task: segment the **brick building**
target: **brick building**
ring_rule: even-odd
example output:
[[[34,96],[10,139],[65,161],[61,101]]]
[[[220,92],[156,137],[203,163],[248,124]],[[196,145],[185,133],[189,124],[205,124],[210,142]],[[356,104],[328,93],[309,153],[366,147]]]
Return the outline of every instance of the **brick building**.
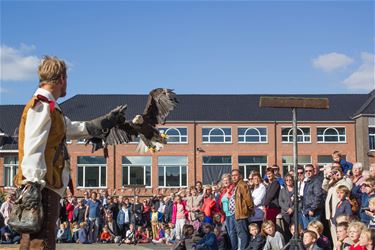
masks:
[[[69,141],[68,146],[70,154],[73,182],[76,188],[76,193],[80,194],[84,189],[116,189],[118,193],[148,195],[153,193],[173,191],[177,188],[193,185],[196,180],[201,180],[205,183],[215,183],[223,173],[229,172],[233,168],[239,168],[247,177],[251,170],[257,170],[264,174],[266,167],[275,163],[282,167],[284,174],[292,165],[292,148],[291,111],[287,109],[259,109],[259,95],[179,95],[180,104],[168,118],[168,122],[159,128],[168,134],[169,143],[161,152],[141,154],[136,152],[137,143],[109,147],[109,158],[104,158],[101,150],[91,154],[91,145],[85,145],[85,141]],[[304,165],[308,163],[323,165],[331,161],[331,153],[335,150],[342,152],[350,162],[362,162],[366,168],[375,161],[375,90],[367,94],[301,95],[303,97],[329,97],[330,105],[329,110],[298,110],[299,164]],[[147,99],[146,95],[77,95],[61,104],[62,109],[71,120],[89,120],[105,113],[120,104],[128,104],[127,116],[130,118],[142,112]],[[0,186],[7,189],[13,185],[12,179],[18,166],[17,153],[17,129],[23,105],[0,105]],[[134,184],[145,187],[134,188]]]

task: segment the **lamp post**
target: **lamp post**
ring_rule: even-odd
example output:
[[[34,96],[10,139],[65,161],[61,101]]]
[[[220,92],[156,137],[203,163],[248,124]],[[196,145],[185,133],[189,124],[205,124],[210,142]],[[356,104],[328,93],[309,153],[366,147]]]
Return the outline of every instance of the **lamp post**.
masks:
[[[310,98],[288,97],[267,97],[265,96],[260,98],[259,106],[262,108],[292,108],[293,139],[293,154],[294,176],[294,216],[294,233],[293,237],[289,242],[283,249],[287,249],[288,245],[292,249],[304,249],[302,241],[299,236],[298,209],[298,202],[299,204],[298,195],[298,154],[297,131],[297,108],[308,109],[329,109],[329,102],[328,98]]]

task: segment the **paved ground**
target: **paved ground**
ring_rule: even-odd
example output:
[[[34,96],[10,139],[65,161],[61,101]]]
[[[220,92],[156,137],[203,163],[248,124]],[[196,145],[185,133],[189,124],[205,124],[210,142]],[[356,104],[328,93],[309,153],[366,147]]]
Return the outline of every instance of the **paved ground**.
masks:
[[[115,249],[121,250],[119,249],[140,250],[150,249],[161,250],[168,250],[171,248],[167,246],[162,244],[140,244],[135,246],[133,245],[128,245],[122,244],[124,245],[119,246],[116,244],[89,244],[85,245],[81,244],[76,244],[72,243],[70,244],[57,244],[57,250],[92,250],[113,249],[117,250]],[[0,245],[0,249],[3,250],[13,250],[18,249],[18,245]]]

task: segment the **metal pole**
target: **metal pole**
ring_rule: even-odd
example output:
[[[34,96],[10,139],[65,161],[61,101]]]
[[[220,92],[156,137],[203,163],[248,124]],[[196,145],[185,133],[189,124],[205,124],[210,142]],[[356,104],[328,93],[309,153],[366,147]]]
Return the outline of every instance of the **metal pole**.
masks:
[[[294,174],[294,225],[294,240],[297,242],[299,238],[299,234],[298,211],[298,205],[299,201],[298,194],[298,158],[297,137],[297,116],[296,112],[297,112],[296,108],[292,108],[293,120],[293,154]]]

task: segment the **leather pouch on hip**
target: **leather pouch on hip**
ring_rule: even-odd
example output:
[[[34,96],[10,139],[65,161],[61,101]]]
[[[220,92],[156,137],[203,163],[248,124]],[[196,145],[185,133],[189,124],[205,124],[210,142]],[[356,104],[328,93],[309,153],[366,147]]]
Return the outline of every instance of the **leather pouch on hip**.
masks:
[[[40,231],[42,226],[43,220],[42,196],[41,191],[41,185],[37,183],[28,183],[21,187],[16,190],[16,199],[12,210],[9,219],[8,223],[12,229],[19,233],[28,233],[26,234],[36,233]]]

